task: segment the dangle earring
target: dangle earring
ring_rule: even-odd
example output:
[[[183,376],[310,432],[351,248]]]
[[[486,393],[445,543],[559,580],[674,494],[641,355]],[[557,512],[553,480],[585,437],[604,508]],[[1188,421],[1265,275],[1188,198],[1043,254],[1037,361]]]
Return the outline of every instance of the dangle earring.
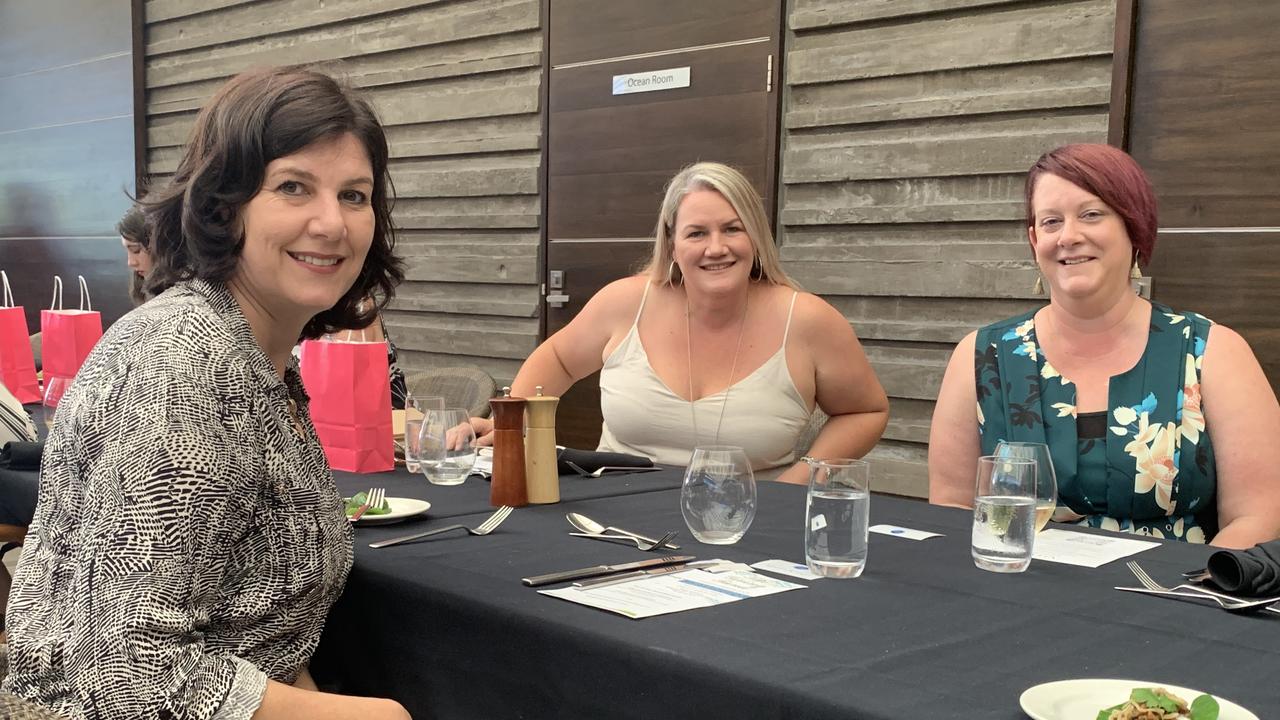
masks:
[[[1032,293],[1039,296],[1043,296],[1045,293],[1043,282],[1043,276],[1038,273],[1032,289]]]
[[[758,254],[753,260],[753,262],[750,274],[750,279],[755,280],[760,280],[763,276],[763,269]]]
[[[1136,256],[1130,274],[1130,282],[1132,290],[1139,296],[1150,300],[1152,296],[1152,279],[1144,276],[1141,271]]]
[[[667,276],[667,282],[671,287],[675,287],[679,284],[681,284],[683,279],[681,274],[679,280],[674,276],[678,266],[674,258],[669,265]]]

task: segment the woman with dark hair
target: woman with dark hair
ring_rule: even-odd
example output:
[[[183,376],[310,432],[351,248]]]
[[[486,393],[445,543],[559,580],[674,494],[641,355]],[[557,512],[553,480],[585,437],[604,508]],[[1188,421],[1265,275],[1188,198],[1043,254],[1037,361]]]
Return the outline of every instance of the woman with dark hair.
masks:
[[[145,280],[152,267],[153,263],[145,226],[145,219],[141,208],[135,205],[129,209],[116,226],[117,232],[121,239],[121,243],[126,253],[127,264],[131,271],[130,275],[129,290],[130,296],[135,305],[140,305],[146,301],[148,297],[145,291]]]
[[[1129,280],[1151,257],[1158,232],[1154,190],[1139,166],[1123,151],[1104,145],[1068,145],[1043,155],[1032,168],[1026,181],[1026,213],[1030,246],[1050,294],[1048,306],[983,328],[961,340],[946,372],[933,417],[929,457],[931,502],[969,507],[973,503],[976,457],[993,453],[1000,440],[1047,443],[1057,476],[1059,499],[1055,520],[1240,549],[1280,537],[1280,494],[1273,479],[1280,462],[1280,407],[1250,347],[1238,334],[1195,313],[1177,311],[1138,297]]]
[[[43,457],[40,499],[14,583],[9,616],[11,670],[3,688],[71,718],[406,718],[398,702],[319,693],[305,671],[327,613],[341,592],[352,561],[352,533],[312,424],[291,348],[301,339],[371,322],[404,274],[393,252],[386,139],[370,106],[324,74],[278,68],[233,77],[202,109],[171,185],[144,199],[155,263],[147,284],[155,297],[114,324],[90,354],[62,402]]]

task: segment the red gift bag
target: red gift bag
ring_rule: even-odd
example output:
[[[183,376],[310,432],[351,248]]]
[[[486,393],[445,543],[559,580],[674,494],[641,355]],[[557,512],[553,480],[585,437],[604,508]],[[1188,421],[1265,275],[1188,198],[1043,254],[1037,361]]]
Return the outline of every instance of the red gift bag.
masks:
[[[62,379],[70,382],[103,333],[100,313],[92,310],[86,281],[83,276],[79,276],[80,292],[80,310],[63,310],[62,305],[62,282],[59,276],[54,277],[54,293],[50,309],[41,311],[42,343],[42,369],[46,386],[54,379]]]
[[[310,415],[330,465],[335,470],[365,473],[386,471],[394,468],[394,450],[390,390],[388,379],[388,347],[386,342],[309,340],[303,342],[301,350],[301,375],[310,400]]]
[[[0,382],[23,404],[40,402],[41,398],[25,316],[24,308],[15,305],[7,275],[4,271],[0,271],[0,280],[3,284],[3,293],[0,308]]]

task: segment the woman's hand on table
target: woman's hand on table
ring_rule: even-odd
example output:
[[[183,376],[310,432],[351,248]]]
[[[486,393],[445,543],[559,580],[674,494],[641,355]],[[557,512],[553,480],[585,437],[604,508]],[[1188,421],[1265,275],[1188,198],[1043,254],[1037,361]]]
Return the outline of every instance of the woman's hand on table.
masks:
[[[476,437],[475,445],[478,447],[493,445],[493,435],[494,425],[492,420],[486,418],[472,417],[470,422]]]

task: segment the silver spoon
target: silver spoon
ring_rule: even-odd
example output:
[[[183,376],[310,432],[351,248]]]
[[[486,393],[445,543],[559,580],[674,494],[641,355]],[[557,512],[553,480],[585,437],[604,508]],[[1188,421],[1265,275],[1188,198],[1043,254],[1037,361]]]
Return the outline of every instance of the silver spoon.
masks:
[[[651,544],[658,542],[654,539],[614,527],[606,527],[584,515],[574,512],[566,513],[566,518],[570,524],[581,532],[593,535],[603,535],[611,532],[636,538]],[[666,543],[666,547],[679,550],[679,546],[671,543]]]

